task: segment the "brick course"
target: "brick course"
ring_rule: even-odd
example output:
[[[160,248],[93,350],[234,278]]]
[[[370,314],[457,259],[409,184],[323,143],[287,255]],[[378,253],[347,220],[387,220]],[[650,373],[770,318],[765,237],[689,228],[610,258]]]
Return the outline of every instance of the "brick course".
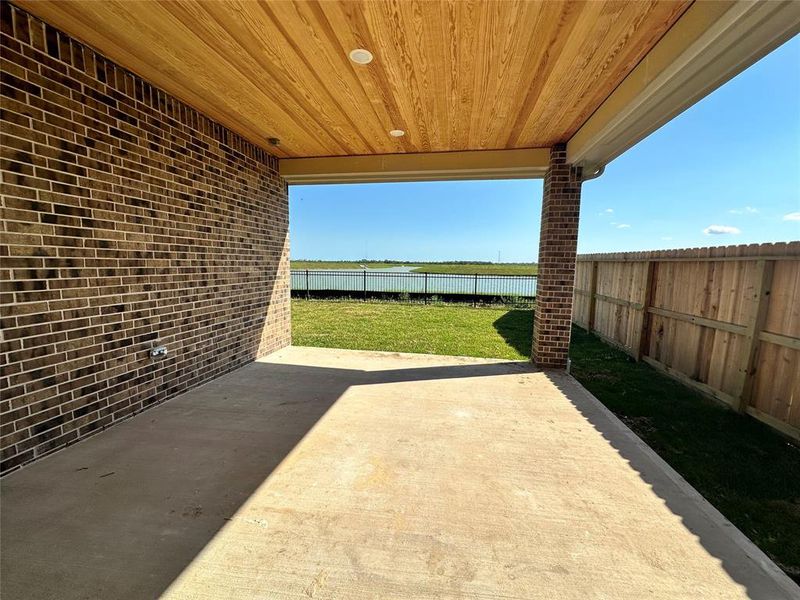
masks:
[[[570,338],[580,204],[581,186],[581,171],[566,162],[566,146],[562,144],[552,147],[549,168],[544,181],[544,186],[539,250],[536,306],[534,322],[533,361],[539,366],[545,368],[566,368]]]
[[[288,344],[290,336],[287,190],[277,171],[276,158],[50,26],[3,1],[2,5],[2,234],[0,257],[3,372],[0,381],[0,449],[4,473]],[[149,348],[164,343],[170,352],[164,360],[150,359]]]

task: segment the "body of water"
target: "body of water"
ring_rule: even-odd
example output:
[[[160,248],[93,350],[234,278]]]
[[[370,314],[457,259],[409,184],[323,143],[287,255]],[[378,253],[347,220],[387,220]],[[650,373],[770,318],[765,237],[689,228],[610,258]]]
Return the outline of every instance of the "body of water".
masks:
[[[409,273],[413,271],[419,267],[413,266],[392,266],[394,267],[378,268],[369,268],[367,267],[360,270],[365,270],[371,273],[375,272],[402,273]]]
[[[535,297],[537,276],[503,275],[425,274],[412,272],[415,267],[392,267],[383,269],[345,270],[292,270],[291,275],[291,283],[293,291],[333,291],[425,294],[430,295],[451,294],[479,296]]]

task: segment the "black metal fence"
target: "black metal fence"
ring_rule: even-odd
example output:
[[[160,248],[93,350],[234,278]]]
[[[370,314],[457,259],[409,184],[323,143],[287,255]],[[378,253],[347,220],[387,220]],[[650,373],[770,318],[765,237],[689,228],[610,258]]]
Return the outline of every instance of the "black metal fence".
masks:
[[[364,299],[388,299],[427,302],[443,301],[468,302],[475,304],[530,304],[536,296],[536,276],[473,274],[442,274],[369,270],[291,270],[291,287],[293,296],[309,298],[337,298],[346,297]]]

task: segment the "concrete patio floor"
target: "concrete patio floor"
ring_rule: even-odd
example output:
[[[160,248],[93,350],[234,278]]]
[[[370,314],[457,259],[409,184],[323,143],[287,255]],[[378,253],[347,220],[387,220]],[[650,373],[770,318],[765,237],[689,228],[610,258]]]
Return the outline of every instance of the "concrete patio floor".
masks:
[[[2,598],[190,598],[194,599],[337,598],[517,598],[521,599],[652,598],[798,598],[797,587],[570,376],[535,371],[529,364],[476,359],[292,347],[273,354],[6,477],[2,483]]]

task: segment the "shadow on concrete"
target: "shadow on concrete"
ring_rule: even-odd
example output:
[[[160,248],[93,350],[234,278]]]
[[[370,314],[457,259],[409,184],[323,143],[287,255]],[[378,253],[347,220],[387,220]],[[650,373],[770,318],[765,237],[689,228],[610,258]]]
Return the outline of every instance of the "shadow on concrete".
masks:
[[[2,486],[2,546],[3,598],[27,598],[100,598],[131,599],[158,597],[180,576],[227,522],[350,387],[387,383],[507,375],[535,370],[526,360],[393,369],[373,371],[265,362],[252,363],[126,421],[112,429],[8,476]],[[664,469],[656,456],[569,375],[545,372],[547,377],[682,521],[703,547],[753,599],[793,598],[792,592],[777,583],[787,578],[759,554],[742,552],[745,541],[734,527],[708,512],[698,494]]]
[[[517,309],[507,311],[506,313],[494,321],[493,325],[495,329],[508,345],[524,356],[530,356],[532,347],[533,325],[533,310],[527,309]]]
[[[395,382],[500,375],[532,370],[525,361],[369,371],[255,362],[142,413],[94,437],[9,475],[2,482],[2,546],[3,598],[8,599],[58,598],[62,600],[93,598],[137,599],[159,597],[350,386]]]
[[[759,549],[634,433],[573,378],[566,374],[546,371],[545,375],[617,452],[664,503],[669,509],[697,539],[707,553],[717,559],[731,579],[746,589],[748,597],[754,600],[775,600],[781,598],[800,600],[800,588]]]

